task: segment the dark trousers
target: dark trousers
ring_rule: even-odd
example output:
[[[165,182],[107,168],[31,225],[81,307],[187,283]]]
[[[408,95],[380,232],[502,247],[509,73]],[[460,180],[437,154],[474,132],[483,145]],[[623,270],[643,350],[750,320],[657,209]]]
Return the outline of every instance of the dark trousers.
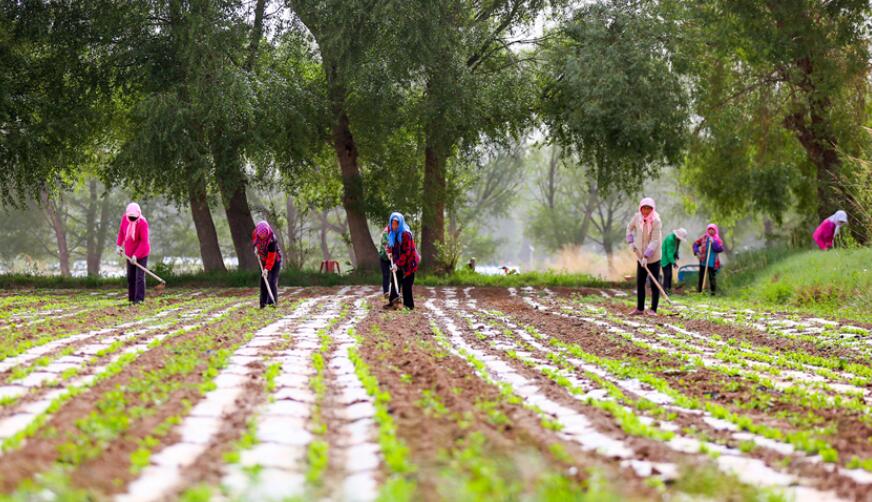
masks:
[[[712,295],[714,295],[717,289],[716,284],[716,277],[718,271],[712,268],[709,268],[707,274],[707,281],[710,286],[710,290]],[[703,278],[705,274],[705,267],[701,267],[699,275],[698,284],[698,292],[702,293],[703,287]]]
[[[391,288],[392,279],[390,269],[390,261],[380,259],[381,270],[382,274],[382,285],[383,293],[388,293]]]
[[[130,303],[140,303],[144,301],[145,297],[146,276],[145,271],[132,264],[128,260],[127,267],[128,299]],[[138,258],[137,262],[144,267],[147,267],[147,263],[148,257]]]
[[[278,289],[277,291],[279,274],[281,266],[281,261],[278,261],[268,273],[267,280],[271,291],[277,303],[278,298]],[[266,283],[261,276],[260,285],[260,307],[263,308],[267,305],[275,303],[270,298],[266,285]]]
[[[637,262],[637,310],[644,311],[646,294],[646,282],[648,278],[648,274],[639,262]],[[653,284],[651,285],[652,295],[651,310],[656,312],[658,306],[660,294],[659,289]],[[655,278],[659,277],[660,271],[660,261],[647,264],[648,269]]]
[[[399,282],[401,274],[403,276],[400,282],[400,286],[402,294],[404,306],[410,309],[414,309],[413,288],[415,274],[413,273],[406,276],[402,273],[402,269],[398,269],[397,273]],[[400,295],[391,288],[391,294],[390,292],[389,302],[393,302]]]
[[[671,293],[673,281],[673,268],[674,264],[669,264],[662,267],[663,276],[662,285],[667,294]]]

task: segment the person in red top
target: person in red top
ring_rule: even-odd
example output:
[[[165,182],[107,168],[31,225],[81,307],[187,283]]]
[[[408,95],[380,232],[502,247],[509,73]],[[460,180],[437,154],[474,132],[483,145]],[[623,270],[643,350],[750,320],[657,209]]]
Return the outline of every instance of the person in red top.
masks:
[[[277,239],[273,231],[268,223],[264,221],[260,221],[256,226],[252,234],[252,241],[256,255],[257,254],[263,268],[262,277],[260,283],[260,308],[264,308],[267,305],[274,305],[278,298],[278,289],[277,291],[279,273],[281,268],[282,256],[278,246]],[[269,291],[274,295],[275,302],[270,298]],[[266,289],[269,284],[269,290]]]
[[[389,219],[386,251],[393,259],[392,272],[397,274],[403,298],[403,305],[409,309],[414,309],[413,288],[414,280],[420,260],[420,256],[417,251],[411,230],[405,222],[403,215],[398,212],[393,212]],[[392,307],[399,295],[392,287],[387,307]]]
[[[116,242],[117,254],[128,257],[127,267],[128,299],[131,304],[138,304],[144,301],[146,280],[144,271],[135,265],[138,263],[146,268],[150,252],[149,229],[148,221],[142,214],[140,206],[136,203],[131,203],[127,206],[124,216],[122,217]]]

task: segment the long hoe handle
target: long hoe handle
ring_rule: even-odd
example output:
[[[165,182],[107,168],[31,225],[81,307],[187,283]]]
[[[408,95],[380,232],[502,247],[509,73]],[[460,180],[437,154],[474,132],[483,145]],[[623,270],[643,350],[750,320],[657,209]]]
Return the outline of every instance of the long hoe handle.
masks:
[[[134,265],[142,270],[166,286],[166,281],[161,278],[152,272],[147,268],[138,263],[139,262],[134,263],[131,258],[125,255],[128,262]]]
[[[702,288],[703,292],[706,289],[709,264],[711,249],[711,240],[708,241],[707,250],[705,264],[703,279]]]
[[[638,263],[643,266],[647,272],[649,277],[653,284],[655,284],[658,289],[665,299],[672,305],[673,303],[668,295],[662,287],[660,283],[653,275],[653,274],[647,266],[642,264],[640,259],[637,258]]]
[[[400,292],[398,285],[397,276],[396,278],[396,273],[393,269],[394,263],[392,258],[392,254],[388,254],[391,265],[391,269],[394,285],[395,292],[396,292],[398,296]]]
[[[270,298],[274,305],[276,301],[267,278],[263,276],[264,270],[263,266],[260,259],[260,256],[256,253],[256,259],[259,265],[261,272],[261,278],[264,282]]]

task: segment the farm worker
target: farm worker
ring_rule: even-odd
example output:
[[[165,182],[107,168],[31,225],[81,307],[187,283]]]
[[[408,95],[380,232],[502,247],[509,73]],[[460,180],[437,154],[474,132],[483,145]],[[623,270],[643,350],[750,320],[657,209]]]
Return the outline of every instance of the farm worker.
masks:
[[[637,307],[632,314],[638,315],[645,314],[646,281],[649,276],[648,271],[650,271],[652,277],[659,277],[661,258],[662,224],[653,199],[648,197],[640,200],[639,211],[633,216],[626,229],[626,239],[637,260],[636,266],[637,284]],[[660,292],[655,286],[652,290],[651,308],[647,315],[655,315],[658,307]]]
[[[693,247],[694,254],[700,261],[700,271],[698,285],[698,292],[702,292],[704,277],[707,277],[710,288],[711,294],[714,295],[716,291],[716,277],[717,273],[720,268],[719,254],[724,251],[723,242],[719,235],[719,230],[716,224],[709,224],[704,235],[694,242]]]
[[[687,231],[683,228],[679,228],[670,233],[663,241],[662,248],[662,257],[661,262],[663,274],[663,287],[667,295],[671,294],[673,273],[673,267],[676,266],[679,259],[679,250],[681,242],[685,240],[687,236]]]
[[[414,309],[413,289],[414,279],[420,260],[420,256],[416,248],[412,233],[402,214],[394,211],[390,216],[388,226],[389,230],[388,235],[387,252],[393,261],[391,269],[397,276],[402,294],[404,306],[409,309]],[[399,296],[398,292],[391,290],[387,307],[392,306]]]
[[[252,234],[252,243],[262,268],[260,284],[260,309],[268,305],[274,305],[278,298],[278,281],[282,260],[282,256],[278,246],[277,238],[267,221],[259,221]],[[272,292],[273,299],[269,298]]]
[[[847,224],[847,216],[846,212],[842,210],[838,210],[832,215],[822,221],[813,234],[813,239],[821,250],[830,250],[833,246],[834,240],[842,225]]]
[[[379,250],[378,250],[380,261],[382,276],[382,282],[383,296],[387,299],[389,298],[391,287],[391,264],[387,253],[388,245],[388,234],[391,232],[389,226],[386,226],[382,232],[380,242]]]
[[[121,221],[116,242],[116,250],[118,254],[127,258],[127,269],[128,299],[131,304],[139,304],[145,300],[145,271],[137,266],[147,267],[148,257],[150,253],[149,226],[147,219],[143,216],[140,206],[133,201],[127,207]]]

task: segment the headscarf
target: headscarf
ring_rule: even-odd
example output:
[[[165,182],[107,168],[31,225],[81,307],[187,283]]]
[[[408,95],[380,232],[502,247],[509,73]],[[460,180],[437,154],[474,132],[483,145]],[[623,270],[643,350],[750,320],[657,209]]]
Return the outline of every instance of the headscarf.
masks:
[[[717,241],[721,241],[721,239],[719,235],[719,229],[717,225],[712,223],[707,226],[706,231],[706,237],[710,237]],[[712,229],[716,230],[713,236],[709,235],[708,231]]]
[[[652,209],[651,213],[646,217],[642,214],[642,220],[645,225],[650,225],[654,220],[659,219],[659,215],[656,210],[656,205],[654,199],[649,197],[646,197],[641,200],[639,204],[640,215],[641,213],[641,208],[645,206],[650,206]]]
[[[136,236],[136,230],[137,224],[142,215],[140,206],[136,202],[131,202],[127,207],[125,211],[125,218],[128,218],[127,228],[125,238],[126,241],[134,241]],[[130,221],[128,217],[134,217],[137,219]]]
[[[835,224],[835,229],[834,236],[838,234],[840,228],[843,224],[847,224],[848,221],[846,212],[842,210],[839,210],[826,219],[830,221]]]
[[[402,241],[404,232],[409,232],[411,235],[411,231],[409,227],[406,223],[403,215],[398,212],[393,212],[390,216],[388,223],[388,245],[393,248],[397,244],[402,244]],[[393,230],[392,223],[394,220],[398,220],[398,227],[396,231]]]
[[[272,239],[274,232],[268,223],[262,220],[256,224],[256,226],[252,234],[252,241],[257,247],[260,254],[265,256],[267,253],[267,248]]]
[[[679,228],[673,231],[673,232],[678,239],[682,241],[684,241],[687,237],[687,230],[684,228]]]

